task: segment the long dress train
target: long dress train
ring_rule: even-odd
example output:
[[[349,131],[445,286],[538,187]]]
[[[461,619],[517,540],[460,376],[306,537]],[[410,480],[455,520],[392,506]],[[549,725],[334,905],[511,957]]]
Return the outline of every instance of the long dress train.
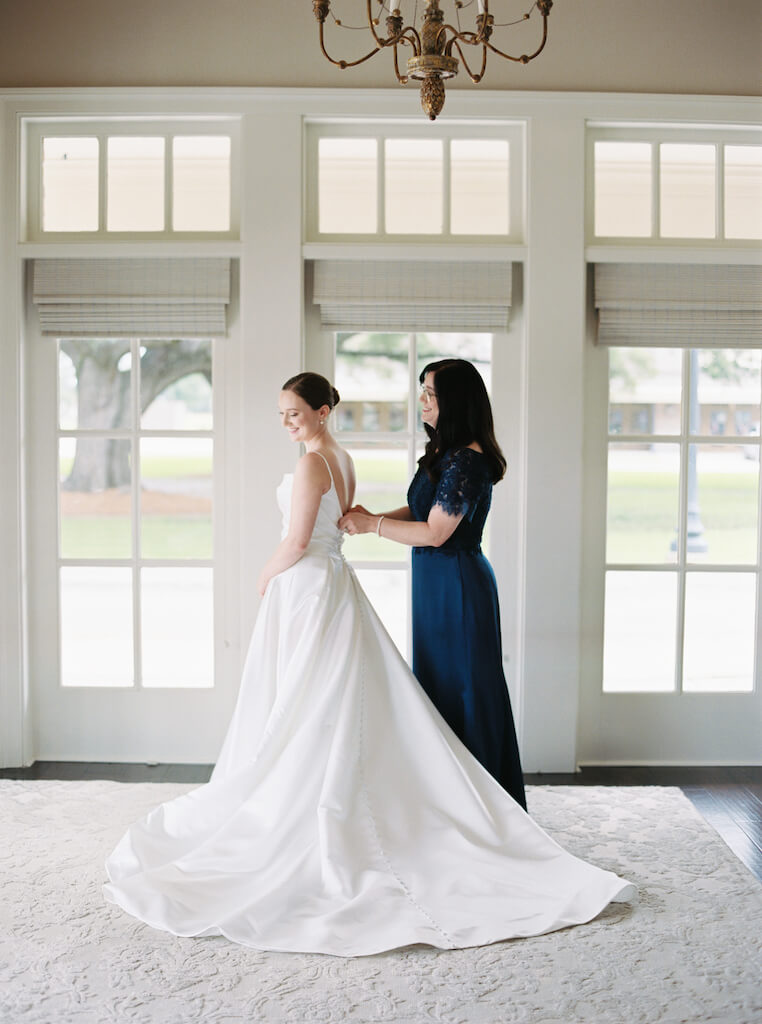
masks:
[[[429,701],[384,629],[341,553],[340,506],[334,485],[323,497],[312,538],[303,559],[269,582],[253,633],[236,708],[210,783],[162,805],[130,827],[108,859],[104,897],[150,925],[183,936],[220,935],[257,949],[366,955],[418,942],[451,949],[541,933],[589,920],[611,901],[630,899],[632,885],[569,854],[536,825],[467,751]],[[277,491],[287,524],[292,478],[287,475]]]

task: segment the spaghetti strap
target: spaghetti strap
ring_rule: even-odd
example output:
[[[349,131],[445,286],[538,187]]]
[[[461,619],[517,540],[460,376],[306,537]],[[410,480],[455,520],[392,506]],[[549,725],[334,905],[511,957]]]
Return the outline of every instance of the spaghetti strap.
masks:
[[[319,455],[326,465],[326,469],[328,469],[328,474],[331,478],[331,482],[336,493],[336,497],[339,498],[339,489],[336,485],[336,481],[334,478],[333,471],[331,468],[331,464],[322,452],[313,452],[312,455]]]
[[[331,481],[340,509],[343,514],[343,507],[336,484],[334,475],[329,462],[325,456],[320,451],[315,451],[314,454],[318,454],[323,460],[328,470]]]
[[[314,454],[318,454],[323,460],[328,470],[330,478],[335,490],[337,490],[336,488],[334,476],[329,463],[326,457],[319,451],[315,451]]]
[[[339,489],[336,485],[336,478],[332,469],[331,468],[331,464],[322,452],[313,452],[312,455],[319,455],[325,463],[328,470],[328,474],[331,478],[331,483],[334,489],[335,496],[343,515],[344,507],[341,503],[341,499],[339,496]],[[341,481],[346,489],[346,483],[343,477]],[[344,499],[346,500],[347,495],[344,495]]]

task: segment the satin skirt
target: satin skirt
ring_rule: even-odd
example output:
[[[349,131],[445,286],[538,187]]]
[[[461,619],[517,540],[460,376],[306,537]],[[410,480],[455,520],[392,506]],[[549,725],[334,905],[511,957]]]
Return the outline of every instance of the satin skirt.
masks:
[[[342,556],[317,548],[270,583],[258,616],[244,670],[238,703],[210,783],[162,805],[130,827],[108,860],[105,898],[150,925],[183,936],[220,936],[257,949],[324,953],[342,956],[366,955],[415,943],[454,949],[546,932],[592,919],[611,901],[630,899],[635,891],[627,881],[568,854],[535,823],[471,755],[439,715],[391,641]]]
[[[474,756],[521,806],[526,808],[524,785],[514,721],[502,663],[502,648],[497,586],[491,565],[481,552],[417,547],[413,552],[413,673],[444,719]]]

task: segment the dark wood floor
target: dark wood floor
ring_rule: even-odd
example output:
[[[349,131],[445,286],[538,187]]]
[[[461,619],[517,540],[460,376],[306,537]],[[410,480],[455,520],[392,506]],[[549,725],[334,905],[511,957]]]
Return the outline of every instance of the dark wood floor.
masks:
[[[524,776],[528,785],[545,785],[678,786],[692,802],[702,816],[718,833],[729,847],[757,878],[762,882],[762,766],[740,767],[635,767],[585,767],[575,774],[533,774]],[[104,779],[123,782],[184,782],[201,784],[208,780],[212,765],[159,764],[155,765],[66,762],[38,762],[28,768],[0,769],[0,778],[86,780]]]

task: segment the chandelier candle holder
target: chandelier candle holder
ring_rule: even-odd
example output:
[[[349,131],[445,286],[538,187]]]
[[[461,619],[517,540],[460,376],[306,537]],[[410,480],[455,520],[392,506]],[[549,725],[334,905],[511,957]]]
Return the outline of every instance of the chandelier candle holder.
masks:
[[[319,39],[322,52],[331,63],[343,70],[363,63],[385,49],[393,50],[394,68],[397,79],[403,85],[412,80],[421,81],[421,105],[430,120],[435,120],[443,109],[445,97],[444,80],[454,77],[459,69],[459,58],[472,82],[479,83],[484,77],[489,52],[516,63],[526,64],[541,53],[547,41],[547,22],[553,0],[536,0],[528,12],[516,21],[497,24],[489,9],[489,0],[454,0],[456,26],[445,22],[439,0],[426,0],[420,28],[416,27],[419,0],[415,0],[412,23],[406,25],[400,10],[401,0],[365,0],[366,25],[346,25],[332,14],[329,0],[313,0],[313,10],[319,25]],[[363,56],[351,61],[335,59],[327,52],[325,42],[325,24],[329,14],[338,27],[358,31],[370,31],[374,47]],[[507,29],[529,20],[536,9],[542,19],[542,37],[535,52],[513,56],[496,47],[491,40],[495,29]],[[471,71],[463,47],[473,47],[481,51],[481,66],[478,72]],[[461,13],[475,5],[477,9],[474,31],[463,29],[460,24]],[[400,74],[398,49],[409,46],[413,53],[407,60],[407,75]],[[385,11],[386,36],[380,35],[378,29]]]

